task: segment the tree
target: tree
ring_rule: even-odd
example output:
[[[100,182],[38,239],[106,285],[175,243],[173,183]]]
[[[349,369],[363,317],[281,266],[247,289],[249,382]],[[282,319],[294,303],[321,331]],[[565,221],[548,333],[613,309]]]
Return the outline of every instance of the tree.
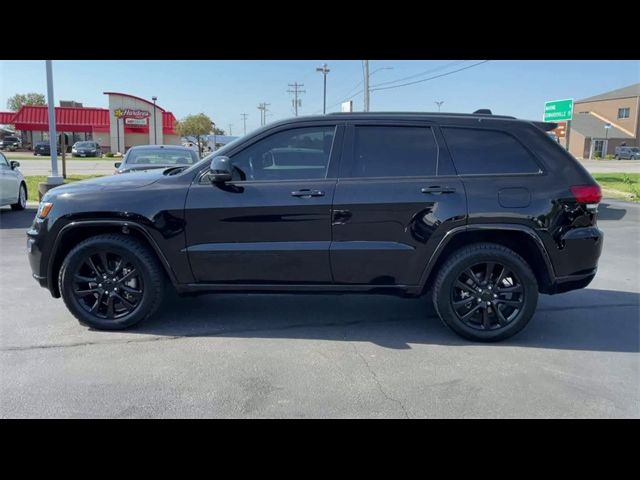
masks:
[[[22,106],[27,105],[46,105],[44,94],[32,92],[25,94],[16,94],[7,100],[7,108],[12,111],[18,111]]]
[[[195,138],[198,146],[200,156],[202,156],[203,143],[212,130],[212,122],[210,118],[203,113],[195,115],[189,115],[178,122],[177,127],[177,131],[180,136],[185,137],[189,136]]]

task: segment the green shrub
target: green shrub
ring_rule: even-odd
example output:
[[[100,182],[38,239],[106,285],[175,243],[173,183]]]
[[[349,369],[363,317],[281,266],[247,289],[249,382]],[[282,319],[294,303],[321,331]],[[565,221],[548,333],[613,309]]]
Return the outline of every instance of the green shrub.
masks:
[[[616,157],[612,154],[609,154],[605,156],[605,159],[608,160],[612,160]]]
[[[108,158],[113,158],[114,156],[115,155],[111,152],[106,152],[104,156]]]

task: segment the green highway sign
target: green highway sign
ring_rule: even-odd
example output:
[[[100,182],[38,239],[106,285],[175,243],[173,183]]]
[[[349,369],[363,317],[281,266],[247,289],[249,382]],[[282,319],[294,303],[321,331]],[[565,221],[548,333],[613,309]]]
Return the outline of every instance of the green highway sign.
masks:
[[[573,99],[567,99],[563,100],[550,101],[545,103],[545,107],[543,121],[547,122],[566,121],[572,119],[573,107]]]

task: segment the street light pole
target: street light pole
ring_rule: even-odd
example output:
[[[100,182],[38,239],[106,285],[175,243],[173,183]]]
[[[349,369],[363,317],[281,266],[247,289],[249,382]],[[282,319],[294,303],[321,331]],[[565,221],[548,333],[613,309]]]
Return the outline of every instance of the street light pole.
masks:
[[[55,110],[53,84],[52,71],[52,60],[46,60],[47,93],[48,101],[48,111],[49,137],[52,175],[48,179],[48,184],[53,185],[63,184],[63,179],[59,176],[57,162],[57,140],[55,116]]]
[[[382,67],[377,69],[370,73],[369,72],[369,61],[364,59],[364,111],[369,113],[370,109],[370,91],[371,93],[370,84],[370,77],[379,71],[384,70],[392,70],[394,67]]]
[[[441,105],[445,102],[443,101],[437,101],[433,102],[438,106],[438,112],[442,111],[441,110]]]
[[[327,75],[330,71],[327,64],[324,64],[320,67],[316,68],[316,71],[322,72],[324,79],[323,78],[324,83],[323,106],[323,114],[326,114],[326,89]]]
[[[157,134],[156,115],[156,104],[157,98],[158,97],[154,96],[152,97],[154,108],[153,113],[154,133],[154,144],[158,145],[157,144]]]
[[[213,143],[214,143],[213,147],[213,151],[216,151],[217,147],[216,142],[216,127],[215,122],[212,122],[213,130],[213,139],[214,137]]]

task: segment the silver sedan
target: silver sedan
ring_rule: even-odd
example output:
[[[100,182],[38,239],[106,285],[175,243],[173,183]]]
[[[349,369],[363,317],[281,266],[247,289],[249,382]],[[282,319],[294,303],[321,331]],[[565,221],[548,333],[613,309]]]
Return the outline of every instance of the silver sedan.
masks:
[[[0,151],[0,206],[10,205],[13,210],[22,210],[26,207],[27,199],[27,187],[24,177],[18,168],[21,165],[16,161],[9,161]]]

